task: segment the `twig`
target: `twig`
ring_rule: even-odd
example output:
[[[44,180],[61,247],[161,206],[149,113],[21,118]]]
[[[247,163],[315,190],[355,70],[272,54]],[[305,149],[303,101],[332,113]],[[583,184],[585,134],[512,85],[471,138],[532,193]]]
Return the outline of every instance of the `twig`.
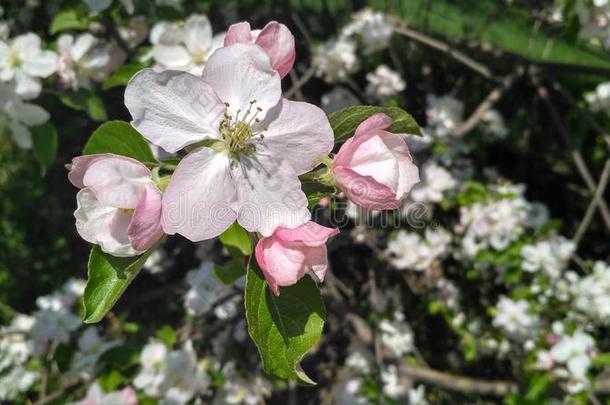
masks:
[[[596,185],[580,151],[579,151],[572,147],[568,133],[561,120],[559,113],[554,105],[550,100],[548,90],[543,86],[538,83],[535,77],[531,78],[537,86],[537,92],[545,104],[551,116],[552,120],[564,142],[570,150],[570,154],[577,169],[586,186],[590,192],[594,193],[596,189]],[[601,200],[597,200],[598,205],[603,219],[607,228],[610,230],[610,211],[605,201]]]
[[[519,391],[516,383],[508,381],[489,381],[476,379],[447,373],[435,370],[430,368],[414,366],[406,364],[401,364],[400,369],[401,373],[409,378],[445,388],[452,391],[467,393],[475,393],[483,395],[487,395],[503,397],[509,394],[514,394]]]
[[[494,79],[494,76],[490,69],[481,63],[471,58],[462,52],[452,48],[449,44],[408,27],[407,24],[389,16],[387,17],[395,22],[394,30],[396,33],[404,36],[445,53],[456,60],[485,77],[489,79]]]
[[[299,77],[295,70],[293,69],[289,72],[292,83],[296,83],[299,82]],[[296,100],[301,101],[305,100],[304,96],[300,88],[296,88],[295,91],[295,96]]]
[[[578,245],[590,225],[594,215],[596,208],[600,203],[610,177],[610,159],[607,159],[604,166],[599,182],[583,218],[579,225],[577,230],[573,238],[574,243]]]
[[[296,92],[302,87],[314,76],[315,72],[315,66],[310,66],[299,79],[298,81],[294,82],[291,88],[285,93],[284,97],[289,98],[295,95]]]
[[[500,85],[493,89],[483,101],[479,105],[473,113],[460,125],[453,131],[453,136],[460,137],[462,136],[474,128],[481,120],[484,116],[486,112],[492,108],[514,84],[518,78],[522,76],[525,70],[522,66],[519,66],[515,72],[505,77],[500,84]]]

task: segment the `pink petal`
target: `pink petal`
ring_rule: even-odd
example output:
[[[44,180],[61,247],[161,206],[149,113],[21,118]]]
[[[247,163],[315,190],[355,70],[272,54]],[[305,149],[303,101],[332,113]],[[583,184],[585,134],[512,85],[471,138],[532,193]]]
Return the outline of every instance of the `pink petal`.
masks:
[[[171,153],[175,153],[186,146],[200,141],[207,138],[218,138],[218,126],[226,109],[210,85],[199,78],[186,72],[168,71],[157,73],[150,69],[143,69],[130,80],[125,91],[125,104],[133,118],[132,125],[149,141]]]
[[[262,109],[257,116],[261,119],[281,101],[281,87],[279,75],[273,69],[270,64],[269,59],[261,48],[255,45],[247,45],[238,43],[228,47],[221,48],[214,52],[207,62],[202,74],[202,79],[211,85],[220,100],[224,103],[228,103],[227,112],[235,118],[240,110],[241,117],[249,108],[253,115],[257,108]]]
[[[392,123],[392,118],[382,113],[377,113],[370,116],[359,125],[356,130],[354,136],[357,137],[375,130],[382,130],[388,128]]]
[[[192,152],[182,159],[175,171],[163,196],[162,205],[162,223],[165,233],[170,234],[178,233],[193,241],[200,241],[213,238],[219,235],[231,225],[237,218],[237,213],[234,208],[237,198],[237,192],[230,171],[230,162],[226,154],[218,153],[208,148],[201,148]]]
[[[264,143],[276,156],[281,156],[289,162],[299,175],[312,170],[319,162],[323,158],[331,152],[334,144],[333,133],[325,113],[317,107],[308,103],[291,101],[283,99],[277,116],[267,117],[267,122],[261,123],[268,128],[264,133]]]
[[[259,265],[268,283],[270,288],[275,295],[279,295],[279,287],[293,285],[306,273],[305,262],[305,256],[303,250],[287,248],[283,245],[275,237],[268,237],[260,239],[255,249],[255,254]]]
[[[227,31],[226,35],[224,39],[224,46],[229,46],[238,43],[246,44],[250,44],[253,42],[251,32],[251,28],[249,22],[240,22],[231,25]]]
[[[274,234],[275,237],[281,240],[285,243],[298,244],[308,247],[313,247],[324,246],[327,242],[329,238],[338,234],[339,230],[335,228],[330,228],[320,225],[312,221],[310,221],[305,224],[295,228],[278,228]]]
[[[272,66],[279,74],[281,78],[284,78],[292,68],[296,57],[294,36],[286,26],[275,21],[271,21],[263,28],[255,42],[258,45],[264,49],[271,61]]]
[[[101,158],[111,156],[113,156],[108,154],[96,154],[90,155],[79,156],[72,159],[72,164],[68,177],[69,181],[77,188],[84,188],[83,178],[87,170],[92,163]]]
[[[376,181],[370,176],[363,176],[346,167],[341,166],[334,168],[334,173],[335,179],[348,199],[357,205],[367,209],[384,210],[398,209],[402,203],[396,197],[395,193],[388,187]]]
[[[149,184],[145,188],[134,211],[132,219],[128,229],[128,236],[131,244],[136,250],[145,251],[153,247],[158,240],[163,236],[163,230],[161,224],[161,210],[162,206],[161,201],[161,194],[153,184]]]
[[[128,208],[132,209],[136,207],[139,197],[143,190],[146,184],[152,182],[150,170],[143,164],[133,159],[114,155],[100,158],[91,162],[84,175],[82,184],[94,192],[101,204],[117,208]]]
[[[130,386],[126,386],[128,387],[123,388],[120,392],[125,402],[125,405],[138,405],[138,400],[136,391]]]

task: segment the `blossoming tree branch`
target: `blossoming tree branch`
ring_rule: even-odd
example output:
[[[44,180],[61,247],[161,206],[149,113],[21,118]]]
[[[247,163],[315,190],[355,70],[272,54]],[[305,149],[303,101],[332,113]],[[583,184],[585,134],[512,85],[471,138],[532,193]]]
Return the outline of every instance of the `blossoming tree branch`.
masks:
[[[395,107],[353,106],[327,116],[318,106],[282,98],[281,80],[290,72],[295,60],[295,40],[285,25],[273,21],[260,30],[252,30],[246,21],[229,27],[222,46],[203,48],[200,57],[205,63],[202,73],[168,69],[160,72],[149,67],[136,73],[126,87],[124,100],[133,120],[129,123],[117,121],[104,123],[94,132],[80,155],[69,166],[69,180],[77,189],[76,229],[82,238],[93,244],[88,265],[88,279],[84,294],[84,322],[99,322],[120,298],[152,252],[169,237],[178,234],[194,243],[218,237],[238,259],[244,260],[243,273],[225,278],[228,283],[247,272],[244,299],[249,334],[258,348],[266,371],[279,377],[315,384],[300,367],[301,358],[319,341],[325,320],[325,307],[316,284],[324,281],[328,266],[326,242],[340,231],[312,222],[310,208],[323,198],[340,193],[362,209],[397,210],[420,177],[402,134],[420,135],[417,123],[407,112]],[[150,144],[166,152],[167,158],[155,159]]]

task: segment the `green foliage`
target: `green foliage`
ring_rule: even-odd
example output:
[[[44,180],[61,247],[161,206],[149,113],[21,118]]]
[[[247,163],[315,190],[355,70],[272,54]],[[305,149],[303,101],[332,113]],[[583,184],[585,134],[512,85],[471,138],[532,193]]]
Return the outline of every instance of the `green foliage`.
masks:
[[[251,255],[253,249],[251,241],[249,236],[247,232],[235,221],[228,229],[219,236],[220,241],[227,247],[230,251],[234,249],[238,250],[242,255],[247,256]]]
[[[84,323],[94,323],[99,322],[114,305],[139,272],[146,260],[152,250],[139,256],[126,258],[120,258],[111,256],[102,252],[99,246],[94,246],[91,251],[88,264],[88,279],[83,298],[84,309],[83,316]]]
[[[107,90],[112,88],[126,85],[133,75],[145,67],[145,66],[139,63],[128,63],[130,64],[125,64],[120,67],[113,73],[104,82],[102,86],[103,90]]]
[[[383,113],[392,118],[393,122],[387,131],[395,133],[404,133],[416,135],[421,135],[420,129],[414,118],[408,113],[402,109],[397,107],[389,107],[360,105],[358,106],[351,106],[331,114],[330,113],[329,120],[332,128],[334,132],[335,142],[341,142],[353,136],[355,131],[359,124],[372,115],[376,113]]]
[[[295,379],[304,384],[310,385],[315,384],[305,373],[300,366],[300,362],[303,357],[320,339],[325,319],[325,308],[319,291],[314,281],[309,277],[304,277],[294,286],[282,288],[280,296],[276,296],[268,289],[264,278],[256,266],[252,263],[248,269],[245,296],[246,317],[248,324],[248,330],[260,353],[265,371],[276,376],[287,379]]]
[[[81,10],[82,9],[69,9],[60,11],[56,14],[52,21],[48,32],[53,35],[63,31],[76,30],[83,30],[87,29],[89,22],[87,18]]]
[[[223,266],[214,266],[213,273],[223,284],[230,285],[237,280],[242,277],[246,274],[244,262],[243,258],[239,257],[234,259],[227,264]]]
[[[130,157],[145,163],[154,163],[155,159],[151,151],[149,146],[141,135],[128,123],[121,121],[111,121],[103,124],[96,129],[86,144],[83,150],[83,154],[113,153],[119,155]]]
[[[165,325],[157,331],[156,336],[171,350],[178,339],[177,335],[173,328],[169,325]]]
[[[63,104],[73,109],[86,112],[92,120],[100,122],[108,119],[105,107],[102,99],[96,94],[84,89],[80,89],[75,92],[63,92],[59,98]]]
[[[41,166],[41,173],[44,175],[49,166],[54,162],[57,152],[58,142],[58,136],[55,127],[49,122],[31,129],[34,155]]]

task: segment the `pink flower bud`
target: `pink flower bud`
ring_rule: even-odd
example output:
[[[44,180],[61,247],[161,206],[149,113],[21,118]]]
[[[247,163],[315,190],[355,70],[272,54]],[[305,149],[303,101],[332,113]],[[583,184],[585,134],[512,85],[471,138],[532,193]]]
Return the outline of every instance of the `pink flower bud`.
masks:
[[[419,171],[413,162],[407,144],[400,135],[391,133],[384,130],[392,124],[392,118],[382,113],[378,113],[369,117],[358,126],[353,137],[347,140],[340,149],[333,162],[332,168],[335,182],[350,201],[366,209],[382,210],[399,208],[413,186],[419,182]]]
[[[255,251],[256,259],[273,293],[279,296],[279,287],[294,285],[301,277],[310,272],[320,281],[324,279],[328,264],[326,243],[329,238],[339,233],[338,229],[328,228],[311,221],[294,229],[284,228],[278,228],[271,236],[262,238],[258,241]]]
[[[161,223],[161,194],[152,179],[151,172],[145,165],[131,158],[110,154],[98,154],[76,157],[73,161],[68,177],[72,184],[81,189],[77,195],[77,209],[74,214],[78,233],[87,241],[99,245],[103,252],[120,257],[135,256],[153,247],[163,234]]]
[[[251,31],[249,23],[245,22],[236,23],[230,26],[225,37],[224,46],[229,46],[236,43],[253,44],[260,46],[268,56],[271,62],[272,67],[277,71],[281,78],[284,78],[292,68],[296,57],[294,36],[286,26],[275,21],[271,21],[261,30],[257,30]]]

